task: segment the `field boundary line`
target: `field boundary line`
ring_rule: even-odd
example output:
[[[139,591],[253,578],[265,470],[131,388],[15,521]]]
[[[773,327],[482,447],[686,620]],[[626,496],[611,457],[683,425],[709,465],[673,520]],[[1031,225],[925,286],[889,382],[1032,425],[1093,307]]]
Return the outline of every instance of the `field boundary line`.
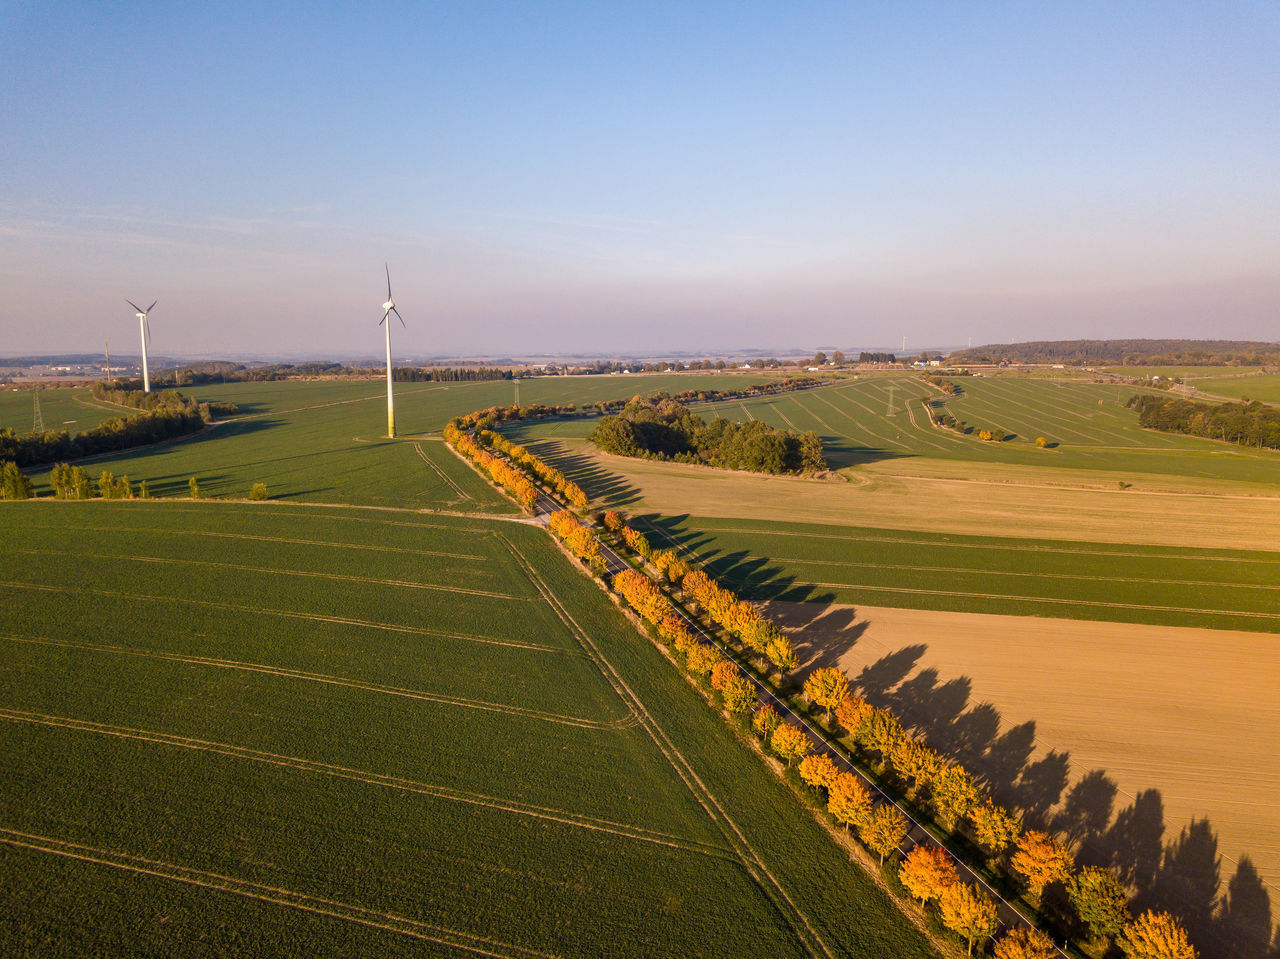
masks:
[[[0,634],[0,639],[12,642],[132,656],[184,664],[260,673],[277,677],[306,681],[442,704],[493,712],[577,727],[605,731],[620,731],[638,726],[638,720],[633,717],[610,720],[594,720],[525,707],[433,693],[425,691],[368,682],[345,677],[235,660],[179,654],[119,645],[75,642],[48,637],[28,637]]]
[[[781,557],[770,555],[770,562],[825,567],[900,570],[941,573],[978,574],[985,576],[1002,576],[1043,579],[1086,580],[1092,582],[1137,583],[1155,585],[1182,585],[1248,589],[1280,590],[1280,584],[1239,583],[1222,581],[1104,576],[1080,573],[1042,573],[992,569],[975,569],[962,567],[930,566],[914,564],[891,564],[808,559],[797,557]],[[713,560],[706,565],[715,565]]]
[[[420,459],[428,466],[447,484],[451,487],[464,499],[474,502],[474,498],[460,487],[461,486],[445,474],[441,468],[428,457],[420,442],[414,441],[414,447]]]
[[[1187,613],[1218,616],[1280,620],[1280,612],[1252,612],[1235,610],[1190,608],[1167,606],[1134,604],[1071,598],[1057,598],[1017,595],[936,590],[920,588],[893,587],[857,584],[816,582],[809,585],[821,587],[856,589],[884,593],[900,593],[910,595],[930,595],[946,597],[972,598],[1018,602],[1112,608],[1145,611]]]
[[[386,912],[183,866],[0,827],[0,842],[13,847],[112,868],[260,901],[358,924],[497,959],[554,959],[554,955],[505,943]]]
[[[345,625],[438,638],[455,639],[492,645],[573,656],[574,650],[521,642],[389,623],[382,623],[352,618],[239,605],[184,597],[162,596],[86,587],[70,587],[7,581],[0,581],[0,587],[60,593],[89,594],[132,600],[142,600],[164,603],[178,603],[259,615],[268,615],[341,625]]]
[[[626,682],[541,578],[534,567],[512,542],[504,537],[510,550],[533,583],[596,664],[604,677],[626,701],[630,701],[646,732],[733,848],[735,855],[748,874],[795,932],[800,943],[811,956],[822,954],[832,959],[832,954],[805,914],[788,894],[711,791]]]
[[[1015,551],[1049,552],[1076,555],[1174,559],[1196,562],[1262,563],[1280,563],[1280,555],[1273,558],[1210,556],[1189,556],[1177,547],[1156,545],[1153,549],[1170,550],[1168,554],[1158,554],[1048,546],[1014,545],[998,545],[974,543],[961,543],[948,540],[943,545],[950,550],[954,548]],[[910,540],[887,537],[859,536],[791,530],[733,527],[704,528],[701,532],[712,534],[724,532],[789,537],[823,539],[840,541],[885,543],[915,546],[923,545],[936,547],[940,545],[937,540]],[[1260,550],[1239,550],[1243,552],[1268,552]]]
[[[564,810],[511,800],[379,773],[229,744],[161,732],[0,707],[0,720],[52,727],[202,752],[336,778],[547,821],[723,859],[731,858],[730,850],[697,840]]]
[[[186,558],[162,557],[118,553],[112,554],[81,553],[65,550],[35,549],[18,549],[11,552],[27,555],[58,555],[103,560],[125,560],[143,563],[174,564],[283,575],[376,585],[389,586],[471,595],[520,602],[534,602],[534,598],[483,590],[407,581],[303,570],[262,567]]]

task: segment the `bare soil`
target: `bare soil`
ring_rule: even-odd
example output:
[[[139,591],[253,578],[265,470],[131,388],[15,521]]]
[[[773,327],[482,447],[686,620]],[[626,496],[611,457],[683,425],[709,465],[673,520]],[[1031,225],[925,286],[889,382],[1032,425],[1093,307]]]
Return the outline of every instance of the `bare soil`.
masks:
[[[1156,788],[1163,799],[1166,843],[1193,818],[1208,817],[1219,838],[1224,884],[1241,855],[1248,853],[1275,897],[1280,888],[1280,763],[1276,748],[1280,717],[1280,636],[1256,633],[946,612],[773,602],[768,614],[805,637],[796,647],[809,664],[836,662],[855,680],[864,668],[913,646],[903,680],[922,679],[924,689],[963,679],[970,684],[967,707],[989,702],[999,712],[1001,731],[1026,722],[1035,723],[1035,757],[1054,749],[1070,754],[1070,781],[1099,768],[1119,786],[1114,811],[1127,807],[1139,792]]]

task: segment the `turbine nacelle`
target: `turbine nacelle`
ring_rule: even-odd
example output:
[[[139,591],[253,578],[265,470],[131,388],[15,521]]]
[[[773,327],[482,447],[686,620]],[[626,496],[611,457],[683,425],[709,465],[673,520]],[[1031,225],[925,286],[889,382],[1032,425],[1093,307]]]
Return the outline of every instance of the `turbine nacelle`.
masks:
[[[405,324],[395,305],[392,295],[389,274],[389,266],[386,266],[386,272],[388,292],[387,300],[381,305],[384,311],[384,315],[379,325],[386,321],[393,312],[405,327]]]

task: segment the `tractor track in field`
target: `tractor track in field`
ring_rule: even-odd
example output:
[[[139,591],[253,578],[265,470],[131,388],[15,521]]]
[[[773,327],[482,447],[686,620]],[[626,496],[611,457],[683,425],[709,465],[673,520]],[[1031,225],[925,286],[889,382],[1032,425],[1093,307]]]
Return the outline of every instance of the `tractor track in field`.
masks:
[[[507,539],[508,547],[526,575],[543,596],[619,696],[637,715],[643,728],[660,752],[731,846],[738,861],[795,933],[800,944],[812,957],[822,955],[832,959],[832,953],[805,914],[788,894],[723,806],[622,677],[559,600],[523,554]]]
[[[0,707],[0,720],[76,731],[95,735],[162,745],[326,776],[542,820],[722,859],[733,859],[730,850],[719,846],[658,831],[572,812],[369,771],[225,743],[149,730]]]
[[[304,570],[285,569],[276,567],[263,567],[197,559],[115,553],[109,555],[42,548],[38,549],[19,549],[11,551],[18,554],[43,556],[57,555],[109,561],[124,560],[134,562],[167,565],[178,563],[182,565],[287,576],[293,576],[383,586],[389,586],[475,596],[519,602],[533,602],[534,598],[477,589],[416,582]]]
[[[260,616],[271,616],[338,625],[343,625],[436,638],[449,639],[570,656],[577,655],[574,650],[535,644],[390,623],[383,623],[352,618],[287,610],[281,610],[181,597],[135,593],[97,588],[55,586],[14,581],[0,581],[0,588],[20,589],[74,595],[95,595],[128,600],[187,605],[245,613]]]
[[[462,487],[444,473],[442,469],[433,461],[428,456],[419,442],[414,442],[414,448],[419,458],[464,500],[475,501]]]
[[[138,875],[175,882],[332,918],[494,959],[556,959],[555,955],[509,944],[386,912],[214,873],[112,850],[78,844],[0,827],[0,843],[19,849],[107,867]]]
[[[580,728],[607,731],[622,731],[639,725],[634,715],[615,720],[594,720],[525,707],[427,692],[420,690],[375,683],[339,676],[222,658],[179,654],[119,645],[75,642],[47,637],[24,637],[0,634],[0,639],[12,642],[151,659],[162,661],[263,674],[275,677],[329,685],[356,690],[478,710]]]

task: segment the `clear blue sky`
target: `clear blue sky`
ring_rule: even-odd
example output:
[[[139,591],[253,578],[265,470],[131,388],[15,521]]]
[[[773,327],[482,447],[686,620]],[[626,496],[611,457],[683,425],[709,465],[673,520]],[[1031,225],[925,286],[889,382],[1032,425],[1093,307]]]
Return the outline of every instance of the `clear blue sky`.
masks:
[[[384,260],[409,329],[396,333],[404,353],[815,347],[955,344],[1048,338],[1159,336],[1280,339],[1280,2],[1042,3],[471,2],[364,5],[8,2],[0,15],[0,353],[133,347],[137,326],[122,298],[160,302],[152,319],[154,349],[172,353],[379,352]]]

